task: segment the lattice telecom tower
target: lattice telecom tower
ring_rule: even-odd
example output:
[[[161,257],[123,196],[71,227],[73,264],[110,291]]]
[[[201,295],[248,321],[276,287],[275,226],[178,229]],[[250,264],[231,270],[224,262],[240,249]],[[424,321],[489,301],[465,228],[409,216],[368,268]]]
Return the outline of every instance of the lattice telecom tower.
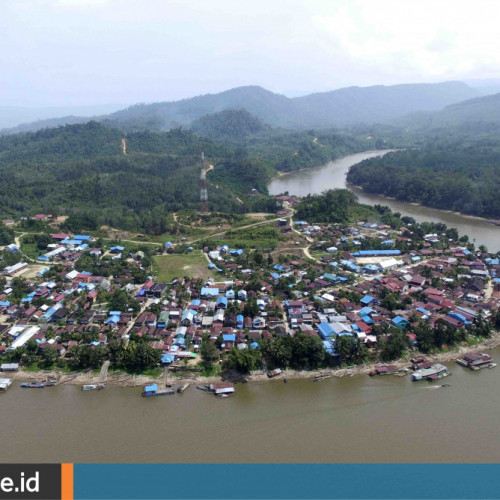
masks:
[[[205,162],[204,151],[202,148],[201,157],[201,164],[200,187],[200,214],[209,214],[208,201],[208,197],[206,179]]]

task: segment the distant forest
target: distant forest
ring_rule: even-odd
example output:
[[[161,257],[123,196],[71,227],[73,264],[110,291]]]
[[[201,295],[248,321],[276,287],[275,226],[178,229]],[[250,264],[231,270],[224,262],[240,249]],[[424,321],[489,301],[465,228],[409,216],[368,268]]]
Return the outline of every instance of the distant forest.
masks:
[[[431,145],[427,145],[419,149],[412,149],[390,153],[380,158],[369,159],[352,167],[347,176],[348,182],[362,187],[365,191],[390,196],[402,201],[419,203],[435,208],[456,211],[488,218],[500,218],[500,198],[498,194],[500,190],[500,141],[495,138],[475,141],[463,140],[451,142],[439,141]]]

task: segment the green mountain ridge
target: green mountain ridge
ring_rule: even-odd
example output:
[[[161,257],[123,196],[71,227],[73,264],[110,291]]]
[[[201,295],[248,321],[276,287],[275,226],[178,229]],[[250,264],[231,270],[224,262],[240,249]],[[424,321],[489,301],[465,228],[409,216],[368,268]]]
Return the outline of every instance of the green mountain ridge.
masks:
[[[416,111],[437,111],[448,105],[469,99],[480,95],[478,91],[461,82],[449,82],[426,84],[408,84],[388,86],[350,87],[322,93],[316,93],[301,97],[291,98],[271,92],[259,86],[247,86],[235,88],[215,94],[209,94],[173,102],[162,102],[150,104],[138,104],[116,112],[93,118],[107,125],[127,131],[151,130],[162,131],[181,126],[188,127],[203,116],[231,109],[245,109],[263,123],[275,127],[301,130],[311,128],[330,128],[341,127],[365,122],[372,123],[389,121]],[[57,126],[62,124],[60,117],[55,119],[1,131],[2,134],[38,129],[44,126]],[[69,124],[67,118],[63,124]],[[74,119],[81,120],[81,116]]]

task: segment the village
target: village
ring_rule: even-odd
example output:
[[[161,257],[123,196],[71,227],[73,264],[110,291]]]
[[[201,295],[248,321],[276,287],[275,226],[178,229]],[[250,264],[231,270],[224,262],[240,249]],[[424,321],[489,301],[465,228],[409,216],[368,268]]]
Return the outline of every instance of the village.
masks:
[[[124,241],[110,241],[87,234],[50,233],[50,242],[35,260],[24,258],[23,245],[11,244],[3,248],[3,255],[18,255],[14,264],[4,266],[0,283],[0,363],[5,371],[20,371],[37,387],[60,382],[43,375],[49,371],[67,374],[93,370],[87,389],[103,388],[104,380],[97,381],[97,372],[105,362],[119,372],[142,373],[169,387],[165,373],[187,377],[212,377],[206,387],[225,396],[233,392],[228,373],[263,373],[272,378],[288,368],[305,371],[332,370],[370,364],[372,374],[405,373],[414,369],[414,380],[440,378],[448,373],[421,354],[444,352],[461,343],[474,352],[474,345],[487,341],[496,346],[495,331],[499,323],[500,293],[500,258],[478,250],[442,227],[424,235],[415,222],[396,229],[386,224],[359,220],[349,224],[316,224],[312,221],[293,221],[295,198],[281,195],[282,208],[275,219],[266,219],[249,226],[272,227],[278,236],[272,248],[234,248],[225,242],[226,234],[221,232],[208,244],[179,238],[146,248]],[[198,266],[169,267],[169,280],[160,280],[152,263],[161,261],[163,268],[180,256],[185,259],[197,256]],[[460,364],[475,369],[480,366],[494,367],[493,360],[483,352],[460,357]],[[144,395],[165,394],[155,383],[146,387]],[[275,353],[280,345],[289,346],[291,354],[281,357]],[[305,353],[296,356],[292,341],[300,341]],[[388,362],[406,360],[406,369]],[[4,391],[11,379],[1,379]],[[227,380],[217,387],[222,375]],[[203,343],[213,346],[204,350]]]

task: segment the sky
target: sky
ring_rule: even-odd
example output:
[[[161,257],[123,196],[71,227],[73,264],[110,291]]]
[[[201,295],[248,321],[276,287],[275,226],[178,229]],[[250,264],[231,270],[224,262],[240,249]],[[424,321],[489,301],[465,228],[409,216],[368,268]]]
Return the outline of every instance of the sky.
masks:
[[[498,27],[500,19],[500,3],[496,0],[454,1],[442,0],[74,0],[0,0],[0,106],[76,106],[177,100],[201,94],[214,93],[242,85],[258,85],[289,97],[355,85],[360,86],[500,77],[500,57]]]

